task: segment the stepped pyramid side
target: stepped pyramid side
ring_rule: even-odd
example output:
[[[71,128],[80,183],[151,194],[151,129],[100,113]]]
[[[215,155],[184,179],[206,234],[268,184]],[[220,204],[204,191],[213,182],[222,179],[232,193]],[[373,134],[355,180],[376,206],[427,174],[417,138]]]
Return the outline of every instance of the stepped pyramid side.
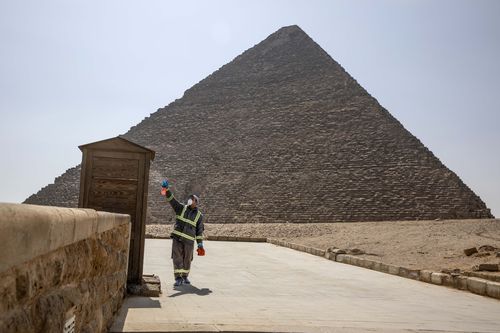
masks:
[[[66,207],[77,207],[78,205],[80,182],[80,176],[81,168],[79,164],[77,166],[69,169],[60,176],[55,179],[53,184],[49,184],[37,192],[26,199],[23,203],[32,204],[53,206]]]
[[[124,135],[128,139],[156,151],[156,158],[151,166],[148,206],[148,223],[164,223],[170,215],[163,199],[158,194],[158,185],[165,176],[172,180],[176,195],[182,199],[193,191],[202,197],[202,206],[208,222],[310,222],[365,221],[448,218],[488,218],[493,217],[485,204],[452,172],[448,169],[416,138],[382,107],[336,62],[296,25],[279,30],[186,91],[183,97],[152,114]],[[43,190],[28,200],[34,203],[45,203],[47,190]],[[61,182],[53,185],[52,193],[68,185]],[[78,179],[72,175],[71,181],[77,183]]]

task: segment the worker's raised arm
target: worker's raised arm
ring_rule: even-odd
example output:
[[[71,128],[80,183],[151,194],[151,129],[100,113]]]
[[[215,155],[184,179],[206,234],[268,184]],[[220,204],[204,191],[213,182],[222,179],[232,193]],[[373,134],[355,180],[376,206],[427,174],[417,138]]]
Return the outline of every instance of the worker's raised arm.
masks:
[[[172,192],[168,187],[168,181],[164,180],[162,183],[162,189],[161,194],[166,197],[167,202],[169,202],[176,214],[179,215],[182,211],[184,206],[176,200]]]

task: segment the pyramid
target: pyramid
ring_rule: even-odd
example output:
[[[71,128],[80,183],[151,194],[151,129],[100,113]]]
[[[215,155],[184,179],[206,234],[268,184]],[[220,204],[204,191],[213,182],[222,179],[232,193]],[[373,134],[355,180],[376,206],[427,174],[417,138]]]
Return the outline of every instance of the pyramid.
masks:
[[[147,223],[171,223],[171,215],[163,198],[159,196],[159,184],[164,177],[170,178],[176,197],[183,199],[191,192],[199,195],[207,223],[378,221],[391,220],[493,218],[483,201],[370,95],[335,61],[298,26],[288,26],[280,29],[186,91],[182,97],[154,113],[124,134],[125,138],[156,151],[156,158],[151,165]],[[77,207],[80,167],[69,170],[49,185],[27,199],[27,203]]]

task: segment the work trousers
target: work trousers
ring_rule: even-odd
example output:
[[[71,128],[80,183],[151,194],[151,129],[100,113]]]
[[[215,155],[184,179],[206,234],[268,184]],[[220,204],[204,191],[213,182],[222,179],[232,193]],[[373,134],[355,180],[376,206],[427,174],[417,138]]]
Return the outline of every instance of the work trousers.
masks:
[[[172,255],[174,270],[174,274],[175,278],[180,277],[187,277],[189,274],[191,263],[193,256],[194,243],[182,242],[175,238],[172,238]]]

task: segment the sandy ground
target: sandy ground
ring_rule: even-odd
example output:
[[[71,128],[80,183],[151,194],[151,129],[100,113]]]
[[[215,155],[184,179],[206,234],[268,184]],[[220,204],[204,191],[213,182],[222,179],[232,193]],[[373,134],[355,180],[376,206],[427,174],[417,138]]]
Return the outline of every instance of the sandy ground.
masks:
[[[291,242],[323,249],[337,248],[365,253],[359,256],[374,259],[389,264],[398,265],[414,269],[426,269],[437,271],[459,269],[463,271],[473,271],[473,266],[482,263],[491,263],[500,264],[500,219],[491,219],[487,220],[454,220],[432,221],[407,221],[309,224],[205,224],[205,235],[265,237],[282,239]],[[146,225],[146,237],[167,237],[171,231],[172,225]],[[477,247],[480,252],[469,257],[464,254],[464,249]],[[493,247],[488,250],[479,248],[486,245]]]

